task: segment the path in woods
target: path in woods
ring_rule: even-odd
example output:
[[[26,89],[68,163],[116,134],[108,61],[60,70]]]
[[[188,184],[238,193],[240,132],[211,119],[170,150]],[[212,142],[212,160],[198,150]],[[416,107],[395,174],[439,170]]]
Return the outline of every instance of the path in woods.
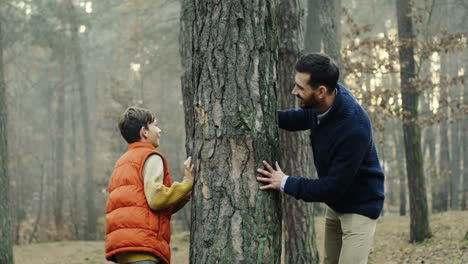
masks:
[[[369,264],[397,264],[404,263],[447,264],[463,264],[468,263],[468,240],[463,239],[468,229],[468,211],[458,211],[432,215],[430,218],[433,237],[422,244],[416,245],[409,244],[409,217],[387,216],[380,218],[377,227],[374,247],[369,260]],[[103,260],[103,252],[104,242],[65,241],[63,242],[45,243],[17,246],[14,249],[15,262],[30,264],[96,264],[111,263]],[[180,233],[173,235],[171,243],[173,256],[172,263],[180,264],[188,263],[189,233]],[[323,256],[323,217],[317,217],[316,222],[319,252]]]

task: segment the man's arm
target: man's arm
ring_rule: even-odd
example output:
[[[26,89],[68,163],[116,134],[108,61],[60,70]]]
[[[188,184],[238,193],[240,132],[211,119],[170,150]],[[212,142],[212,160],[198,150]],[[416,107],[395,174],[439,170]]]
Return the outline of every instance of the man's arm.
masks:
[[[149,207],[153,210],[163,210],[176,205],[184,200],[187,195],[191,190],[192,186],[192,182],[185,180],[181,183],[177,182],[173,183],[171,187],[167,187],[163,184],[164,170],[164,166],[162,158],[158,155],[150,155],[145,162],[143,169],[144,189],[145,194]]]
[[[314,120],[314,113],[312,109],[295,109],[293,110],[283,110],[277,111],[278,115],[278,121],[279,127],[286,130],[293,131],[306,130],[311,128],[311,124],[313,124]]]
[[[353,181],[358,169],[364,158],[371,144],[371,135],[362,130],[356,130],[340,142],[341,146],[337,157],[334,157],[329,174],[325,177],[317,179],[298,178],[287,176],[282,172],[277,162],[275,171],[267,162],[263,162],[267,170],[258,169],[258,172],[267,177],[257,177],[258,181],[267,183],[259,188],[263,190],[269,189],[280,190],[284,188],[284,192],[304,201],[311,202],[332,202],[338,200],[347,190]]]
[[[336,201],[346,192],[353,181],[358,169],[370,147],[371,141],[370,135],[364,131],[360,130],[356,130],[349,136],[342,140],[339,153],[333,159],[328,175],[319,179],[312,179],[288,177],[284,187],[284,192],[304,201],[311,202],[326,202],[330,203]]]

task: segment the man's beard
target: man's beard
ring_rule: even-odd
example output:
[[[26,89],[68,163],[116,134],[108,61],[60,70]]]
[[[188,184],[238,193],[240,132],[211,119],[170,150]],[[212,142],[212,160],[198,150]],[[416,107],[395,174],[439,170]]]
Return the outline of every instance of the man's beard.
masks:
[[[298,96],[295,96],[303,102],[300,106],[303,109],[318,109],[324,103],[318,99],[314,94],[311,94],[311,96],[309,98],[305,99]]]

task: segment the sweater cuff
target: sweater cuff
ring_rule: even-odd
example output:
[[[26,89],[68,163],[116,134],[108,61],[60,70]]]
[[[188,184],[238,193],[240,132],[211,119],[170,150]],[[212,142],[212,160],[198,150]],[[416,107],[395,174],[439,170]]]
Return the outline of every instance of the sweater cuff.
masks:
[[[291,195],[297,198],[298,186],[298,182],[300,179],[301,178],[292,177],[288,177],[288,179],[283,188],[284,193]]]
[[[280,191],[283,192],[284,192],[284,188],[286,184],[287,180],[289,177],[288,175],[285,175],[282,179],[280,187]]]

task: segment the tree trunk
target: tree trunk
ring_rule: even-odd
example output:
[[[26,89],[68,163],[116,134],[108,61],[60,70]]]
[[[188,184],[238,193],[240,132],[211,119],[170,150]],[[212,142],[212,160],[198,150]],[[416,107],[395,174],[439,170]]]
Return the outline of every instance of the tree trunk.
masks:
[[[82,58],[82,52],[79,41],[78,33],[77,12],[71,0],[68,0],[69,20],[71,29],[71,33],[74,64],[77,84],[80,96],[82,124],[84,135],[84,147],[86,155],[85,159],[86,163],[86,170],[85,170],[87,179],[85,188],[86,198],[87,218],[85,235],[85,239],[90,240],[95,240],[96,236],[97,214],[95,202],[95,196],[93,176],[94,155],[93,142],[91,131],[90,117],[88,111],[89,106],[87,98],[85,83],[85,79]]]
[[[304,40],[305,46],[305,51],[317,53],[321,52],[322,44],[322,35],[320,23],[319,18],[319,0],[308,0],[307,7],[307,13],[306,32],[304,37],[305,41]],[[323,214],[324,212],[323,207],[320,206],[320,203],[313,203],[313,209],[314,215],[318,215],[319,213]],[[316,172],[314,167],[311,172],[311,177],[316,179]],[[313,155],[311,152],[311,158],[313,161]],[[309,140],[308,136],[305,140]]]
[[[437,182],[434,183],[436,190],[436,198],[433,204],[433,212],[444,212],[448,210],[449,201],[448,199],[449,195],[450,183],[450,162],[451,160],[449,148],[448,126],[449,112],[449,107],[442,105],[441,110],[446,115],[446,119],[439,123],[439,135],[440,141],[439,158],[439,170],[437,178]],[[447,76],[448,57],[443,53],[441,56],[441,65],[440,72],[442,76]],[[443,90],[445,91],[441,91],[441,96],[449,100],[449,94],[447,90]]]
[[[423,159],[421,149],[421,140],[420,129],[416,123],[418,116],[418,100],[419,94],[416,88],[412,86],[411,82],[415,77],[415,64],[413,46],[409,45],[401,45],[399,50],[401,87],[402,92],[403,112],[403,125],[408,183],[408,189],[410,196],[410,242],[420,242],[431,236],[429,224],[427,203],[425,181],[423,167]],[[398,31],[400,42],[414,38],[412,20],[409,15],[411,12],[411,7],[409,2],[405,0],[397,0],[396,5],[397,9]]]
[[[461,166],[460,158],[460,154],[461,150],[460,143],[461,143],[459,131],[461,127],[460,122],[456,117],[457,113],[452,113],[454,117],[452,118],[453,122],[450,126],[451,136],[451,153],[450,176],[450,210],[459,210],[459,190],[461,174],[460,166]],[[460,68],[456,57],[452,54],[450,57],[450,76],[457,76]],[[462,96],[460,85],[454,85],[451,90],[452,92],[450,98],[452,98],[453,103],[452,101],[451,105],[454,105],[458,98]]]
[[[397,163],[399,164],[398,168],[399,180],[400,181],[399,186],[399,215],[401,216],[405,216],[406,214],[407,199],[406,198],[407,194],[406,193],[406,176],[404,171],[405,170],[401,168],[404,167],[405,159],[405,153],[402,149],[402,142],[400,133],[395,129],[394,135],[395,139],[395,142],[397,150]]]
[[[13,261],[11,231],[10,214],[10,182],[8,172],[8,156],[7,133],[6,125],[7,121],[6,92],[6,86],[4,78],[3,51],[3,20],[0,16],[0,202],[0,263],[5,264],[13,263]]]
[[[187,135],[186,141],[187,153],[192,156],[195,164],[195,183],[193,192],[190,263],[280,263],[281,245],[281,214],[279,193],[275,191],[260,191],[256,169],[262,166],[262,160],[273,162],[279,158],[276,104],[277,40],[275,8],[272,0],[240,2],[232,0],[219,2],[205,1],[184,1],[182,5],[181,28],[181,46],[182,64],[186,72],[182,77],[182,85]]]
[[[460,210],[459,203],[459,193],[460,195],[459,187],[461,182],[460,179],[461,174],[460,165],[461,167],[460,158],[460,154],[461,150],[460,145],[460,137],[459,139],[460,134],[458,133],[460,129],[460,125],[459,121],[455,121],[455,123],[451,125],[452,151],[452,158],[450,174],[449,173],[450,179],[450,210]]]
[[[63,235],[63,210],[64,188],[64,167],[65,137],[65,58],[63,53],[60,59],[59,66],[60,64],[60,82],[57,87],[57,126],[55,134],[56,138],[55,153],[56,151],[56,168],[55,173],[56,185],[54,207],[55,224],[57,229],[58,235]]]
[[[304,47],[307,52],[314,52],[316,53],[321,51],[322,41],[322,36],[319,18],[319,0],[308,0],[307,3],[306,30],[305,37],[305,47]]]
[[[426,138],[427,138],[426,142],[428,149],[429,155],[429,159],[430,163],[428,169],[429,176],[428,179],[429,179],[431,188],[430,189],[432,200],[432,206],[434,203],[434,201],[437,196],[435,190],[434,185],[434,181],[437,177],[437,168],[436,163],[437,165],[436,152],[436,142],[435,133],[436,126],[432,125],[431,126],[427,128]],[[432,95],[430,98],[431,98],[432,101]]]
[[[460,131],[462,143],[462,152],[461,154],[463,161],[462,178],[463,182],[461,206],[461,210],[467,210],[468,206],[467,201],[468,203],[468,154],[467,150],[468,142],[468,138],[467,133],[468,129],[468,125],[467,114],[462,115],[462,129],[464,130]],[[465,95],[468,94],[468,89],[466,85],[463,85],[463,89],[462,91],[464,102],[467,100]],[[468,61],[465,56],[464,62],[463,66],[464,64],[465,74],[468,67]],[[464,21],[468,21],[468,16],[464,15]],[[467,237],[465,234],[465,240]],[[466,15],[466,8],[465,13]]]
[[[437,197],[433,208],[432,208],[434,212],[446,212],[448,209],[448,200],[449,194],[451,173],[450,168],[450,159],[449,142],[447,132],[447,128],[449,127],[448,122],[441,122],[439,125],[440,149],[440,153],[439,174],[437,178],[437,182],[435,183],[435,187],[437,191]]]
[[[36,218],[33,229],[29,237],[28,242],[29,244],[32,243],[33,239],[35,239],[36,235],[40,222],[42,214],[44,190],[45,181],[43,180],[46,178],[45,175],[47,172],[43,163],[41,166],[41,176],[40,183],[39,200],[38,211],[36,217]]]
[[[291,95],[291,87],[294,80],[294,66],[297,60],[299,59],[303,41],[302,17],[299,0],[293,0],[289,1],[281,1],[278,7],[279,49],[278,78],[278,105],[279,109],[289,109],[297,107],[297,101],[295,97]],[[283,195],[282,204],[283,208],[284,222],[285,254],[284,258],[286,263],[292,264],[297,263],[318,263],[318,254],[315,242],[315,230],[313,208],[313,203],[306,203],[298,200],[291,196]],[[283,169],[290,175],[308,177],[312,176],[313,165],[312,153],[308,136],[303,132],[299,132],[293,133],[285,131],[280,131],[281,162]]]
[[[462,146],[465,146],[462,150],[461,154],[463,158],[463,171],[462,169],[463,175],[462,173],[463,181],[462,197],[461,206],[461,210],[467,210],[468,192],[468,154],[466,148],[467,150],[468,142],[468,137],[466,131],[468,131],[468,124],[467,115],[463,115],[463,131],[461,136],[462,138]]]
[[[339,24],[338,13],[341,7],[339,5],[342,1],[332,0],[319,0],[319,18],[323,41],[324,48],[324,52],[332,58],[335,62],[340,70],[340,82],[343,82],[344,77],[342,72],[343,66],[342,68],[341,49],[339,36]]]
[[[71,185],[70,210],[71,224],[73,228],[73,236],[75,240],[81,240],[85,239],[83,229],[83,225],[81,219],[81,215],[80,205],[81,200],[79,196],[79,189],[75,187],[80,186],[80,178],[78,172],[77,174],[79,164],[78,159],[78,146],[81,141],[78,137],[77,132],[77,120],[79,119],[74,109],[78,109],[75,99],[70,99],[70,104],[71,106],[69,111],[70,115],[71,125],[71,137],[72,139],[70,143],[70,156],[72,172]],[[78,97],[72,95],[72,98]]]

